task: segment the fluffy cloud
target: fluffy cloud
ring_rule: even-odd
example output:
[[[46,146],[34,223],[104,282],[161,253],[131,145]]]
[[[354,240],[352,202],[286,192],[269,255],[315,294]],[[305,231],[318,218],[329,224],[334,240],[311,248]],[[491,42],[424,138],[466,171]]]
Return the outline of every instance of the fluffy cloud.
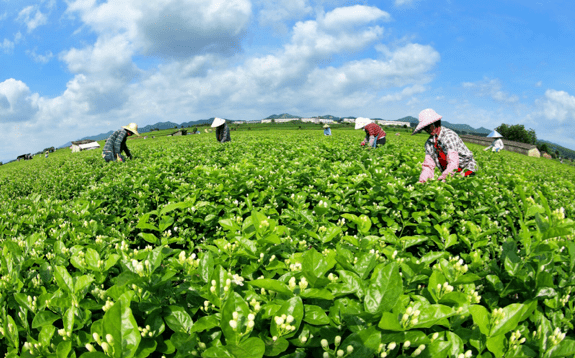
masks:
[[[564,91],[560,91],[549,89],[545,93],[544,98],[539,100],[537,103],[542,109],[541,114],[547,119],[552,120],[556,120],[562,123],[568,120],[575,120],[575,97]]]
[[[251,16],[251,4],[249,0],[230,0],[226,1],[208,0],[163,0],[144,2],[137,0],[111,0],[105,3],[97,3],[93,0],[78,0],[69,2],[68,13],[73,14],[78,13],[84,22],[98,33],[112,35],[120,33],[140,49],[143,54],[177,58],[181,58],[209,52],[231,54],[239,51],[239,43],[244,34]]]
[[[50,60],[53,56],[53,53],[50,51],[45,52],[45,54],[43,55],[36,53],[37,48],[32,50],[26,50],[26,54],[30,56],[35,62],[44,64],[50,61]]]
[[[287,21],[300,18],[309,14],[312,12],[312,8],[307,0],[262,0],[257,2],[263,7],[258,14],[259,25],[271,27],[278,32],[283,33],[288,33],[288,28],[285,23]]]
[[[40,11],[39,6],[35,5],[34,6],[30,5],[32,6],[28,6],[21,10],[16,20],[23,22],[27,27],[29,33],[39,26],[47,24],[48,20],[48,16]]]
[[[3,122],[21,122],[26,121],[33,117],[38,110],[38,94],[32,94],[30,90],[26,84],[20,81],[13,79],[8,79],[0,83],[0,116]]]
[[[519,103],[519,98],[515,95],[510,95],[502,90],[502,85],[500,79],[493,79],[485,78],[481,81],[475,82],[466,82],[462,83],[462,86],[467,89],[474,90],[477,96],[484,97],[490,97],[494,100],[498,102],[510,104]]]

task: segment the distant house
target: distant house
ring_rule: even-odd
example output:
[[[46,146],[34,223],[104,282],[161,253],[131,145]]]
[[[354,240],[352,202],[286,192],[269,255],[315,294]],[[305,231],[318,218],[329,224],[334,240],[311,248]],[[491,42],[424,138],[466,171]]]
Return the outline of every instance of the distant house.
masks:
[[[168,135],[169,136],[180,136],[185,135],[187,134],[187,130],[185,129],[181,129],[181,130],[174,132]]]
[[[78,141],[72,141],[72,147],[71,145],[72,153],[73,153],[85,150],[88,150],[100,148],[100,146],[96,141],[92,140],[82,140]]]
[[[543,152],[542,157],[549,159],[552,159],[552,156],[549,154],[545,152]]]
[[[377,124],[385,126],[404,126],[404,125],[408,127],[410,126],[410,122],[397,121],[381,120],[376,120]]]
[[[516,152],[525,155],[539,158],[541,155],[539,151],[535,145],[512,141],[507,140],[503,139],[504,146],[504,150]],[[460,137],[464,142],[468,142],[486,146],[490,146],[492,142],[492,138],[483,137],[474,135],[460,135]]]

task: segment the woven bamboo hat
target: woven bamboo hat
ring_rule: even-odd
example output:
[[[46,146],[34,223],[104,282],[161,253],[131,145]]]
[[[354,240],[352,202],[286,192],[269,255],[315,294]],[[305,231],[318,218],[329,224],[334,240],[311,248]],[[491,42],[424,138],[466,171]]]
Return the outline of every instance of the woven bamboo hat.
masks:
[[[412,135],[417,133],[430,124],[431,124],[441,119],[443,117],[438,114],[432,109],[425,109],[419,113],[419,123],[413,132]]]
[[[135,123],[130,123],[130,124],[126,126],[123,126],[121,127],[129,131],[138,136],[140,136],[140,134],[138,132],[138,125]]]
[[[212,127],[219,127],[219,126],[224,124],[225,123],[225,119],[221,118],[215,117],[211,126]]]

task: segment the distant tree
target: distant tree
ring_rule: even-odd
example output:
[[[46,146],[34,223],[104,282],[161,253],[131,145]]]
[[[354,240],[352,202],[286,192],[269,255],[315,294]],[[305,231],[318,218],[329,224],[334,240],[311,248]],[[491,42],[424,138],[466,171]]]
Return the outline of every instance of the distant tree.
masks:
[[[536,134],[533,129],[526,130],[524,125],[508,125],[503,123],[498,127],[495,130],[501,134],[505,139],[529,144],[536,144],[537,140]]]
[[[555,153],[558,158],[560,156],[560,152],[557,150],[556,149]]]
[[[271,121],[271,123],[275,123],[275,119],[272,118]]]
[[[546,143],[542,143],[537,146],[538,149],[541,153],[544,152],[548,153],[550,151]]]
[[[177,124],[174,128],[175,129],[179,128],[178,127]]]
[[[405,124],[404,123],[403,128],[407,128],[409,127]]]

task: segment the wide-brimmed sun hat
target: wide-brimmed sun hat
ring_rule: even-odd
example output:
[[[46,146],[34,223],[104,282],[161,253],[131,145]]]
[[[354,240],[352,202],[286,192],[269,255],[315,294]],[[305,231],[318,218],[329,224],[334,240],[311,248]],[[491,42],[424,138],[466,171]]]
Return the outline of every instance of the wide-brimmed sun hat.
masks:
[[[140,134],[138,132],[138,125],[135,123],[130,123],[130,124],[126,126],[123,126],[121,127],[129,131],[138,136],[140,136]]]
[[[322,127],[326,129],[329,128],[331,127],[327,124],[326,124]]]
[[[503,138],[503,136],[496,131],[494,130],[486,137],[491,138]]]
[[[432,109],[428,109],[422,110],[419,114],[419,123],[413,132],[412,135],[417,133],[427,126],[441,119],[443,117],[438,114]]]
[[[361,129],[372,122],[371,119],[363,117],[357,117],[355,121],[355,129]]]
[[[224,124],[225,123],[225,119],[221,118],[215,117],[211,126],[212,127],[219,127],[219,126]]]

